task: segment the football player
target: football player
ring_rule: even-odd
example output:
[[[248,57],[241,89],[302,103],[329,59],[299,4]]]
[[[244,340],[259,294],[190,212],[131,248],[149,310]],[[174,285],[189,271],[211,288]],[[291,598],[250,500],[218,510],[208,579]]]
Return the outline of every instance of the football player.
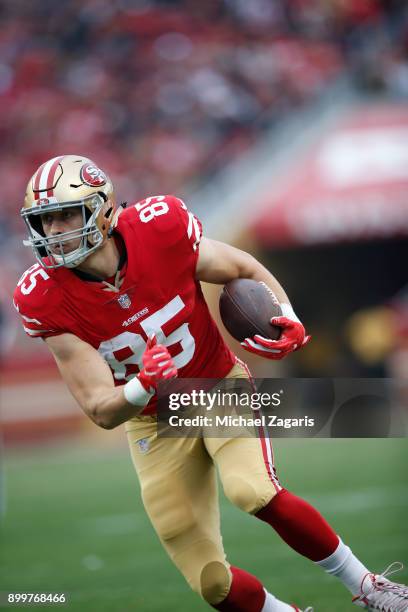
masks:
[[[272,321],[283,329],[279,341],[256,336],[243,341],[244,348],[265,358],[280,359],[305,345],[309,339],[280,284],[257,260],[245,252],[202,236],[201,224],[180,199],[173,196],[155,196],[116,210],[113,186],[108,176],[92,161],[79,155],[64,155],[46,161],[30,179],[21,213],[28,230],[27,244],[31,246],[38,261],[21,276],[13,298],[28,336],[45,340],[71,392],[88,417],[102,428],[110,429],[125,424],[133,462],[140,481],[144,506],[165,550],[195,592],[217,611],[274,612],[297,609],[269,594],[256,577],[227,562],[222,543],[216,481],[216,467],[226,495],[237,507],[272,526],[288,545],[339,579],[352,594],[356,604],[369,610],[408,610],[408,588],[368,571],[315,508],[282,487],[275,470],[271,442],[266,438],[166,438],[157,436],[156,393],[158,382],[177,376],[189,378],[248,378],[248,370],[227,347],[208,310],[199,281],[221,284],[240,277],[267,283],[280,301],[283,315]]]

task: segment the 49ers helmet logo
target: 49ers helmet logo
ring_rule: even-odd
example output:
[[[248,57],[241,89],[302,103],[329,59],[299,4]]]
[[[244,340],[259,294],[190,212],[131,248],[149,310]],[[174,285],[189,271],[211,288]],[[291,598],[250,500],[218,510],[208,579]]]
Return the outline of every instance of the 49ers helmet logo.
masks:
[[[81,180],[88,185],[94,187],[98,187],[103,186],[107,182],[107,178],[103,171],[99,168],[93,164],[86,163],[81,167],[80,174]]]

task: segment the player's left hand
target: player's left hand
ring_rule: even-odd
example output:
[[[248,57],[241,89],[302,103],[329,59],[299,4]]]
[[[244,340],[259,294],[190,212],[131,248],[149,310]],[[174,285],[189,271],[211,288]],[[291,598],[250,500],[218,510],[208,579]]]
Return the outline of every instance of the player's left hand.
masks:
[[[271,324],[282,328],[281,337],[277,340],[273,340],[256,334],[253,338],[246,338],[241,344],[245,350],[263,357],[274,360],[280,360],[292,352],[299,349],[310,341],[311,336],[306,334],[305,328],[296,315],[290,305],[282,304],[282,309],[283,315],[278,317],[273,317],[270,322]]]
[[[177,376],[177,369],[171,356],[168,350],[165,346],[158,344],[154,334],[148,340],[146,348],[142,358],[143,364],[143,369],[139,372],[138,377],[144,388],[150,392],[153,390],[156,391],[158,383],[164,380],[168,380]]]

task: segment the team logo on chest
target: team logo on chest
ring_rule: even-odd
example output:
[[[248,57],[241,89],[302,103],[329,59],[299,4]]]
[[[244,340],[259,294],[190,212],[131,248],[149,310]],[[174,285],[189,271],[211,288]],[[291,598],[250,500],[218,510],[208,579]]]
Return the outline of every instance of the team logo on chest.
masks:
[[[120,306],[124,309],[129,309],[131,305],[131,301],[128,295],[129,294],[123,294],[118,297],[117,300]]]

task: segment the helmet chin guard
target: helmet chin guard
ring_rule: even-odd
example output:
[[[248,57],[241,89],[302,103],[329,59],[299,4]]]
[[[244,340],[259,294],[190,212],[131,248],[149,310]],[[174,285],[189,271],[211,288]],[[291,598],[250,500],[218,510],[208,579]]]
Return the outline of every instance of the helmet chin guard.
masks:
[[[90,160],[80,156],[68,155],[51,159],[40,167],[29,182],[21,215],[28,229],[28,237],[23,244],[31,247],[37,260],[44,268],[57,268],[62,266],[73,268],[81,264],[92,252],[101,247],[107,239],[115,210],[115,200],[111,180]],[[41,216],[47,213],[62,211],[74,207],[80,208],[82,216],[82,226],[77,229],[46,237],[43,229]],[[78,246],[72,249],[72,242],[79,242]]]

